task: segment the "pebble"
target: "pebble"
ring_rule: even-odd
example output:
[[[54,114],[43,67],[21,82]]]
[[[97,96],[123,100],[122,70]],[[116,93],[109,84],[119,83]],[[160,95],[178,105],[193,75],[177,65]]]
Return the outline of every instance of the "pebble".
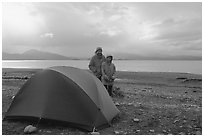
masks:
[[[129,106],[133,105],[133,103],[128,103],[128,107]]]
[[[133,121],[135,122],[139,122],[140,120],[136,118],[134,118]]]
[[[135,104],[132,106],[137,107],[137,105]]]
[[[132,124],[128,125],[131,127],[134,125]]]
[[[179,120],[176,120],[172,123],[176,123],[180,121]]]
[[[180,132],[179,135],[185,135],[185,133],[184,132]]]
[[[136,132],[140,132],[140,130],[136,130]]]
[[[33,133],[37,131],[37,128],[31,125],[29,125],[24,128],[24,133],[29,134]]]
[[[114,104],[117,106],[121,105],[117,102]]]
[[[91,135],[100,135],[100,133],[98,132],[91,132]]]
[[[117,131],[114,131],[114,134],[119,134],[121,132]]]
[[[127,135],[127,132],[124,132],[123,135]]]
[[[149,132],[156,132],[153,130],[149,130]]]
[[[192,126],[190,125],[186,126],[189,128],[192,128]]]
[[[200,131],[196,131],[196,135],[202,135]]]

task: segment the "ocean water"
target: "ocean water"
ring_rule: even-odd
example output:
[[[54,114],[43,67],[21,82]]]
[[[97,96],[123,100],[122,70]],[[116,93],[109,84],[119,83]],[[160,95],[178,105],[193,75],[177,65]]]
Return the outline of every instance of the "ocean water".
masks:
[[[184,61],[160,60],[112,60],[115,65],[117,70],[120,71],[124,71],[143,72],[176,72],[185,73],[202,74],[202,61]],[[88,69],[89,60],[3,60],[2,63],[2,68],[45,68],[55,66],[70,66],[79,68],[84,69]]]

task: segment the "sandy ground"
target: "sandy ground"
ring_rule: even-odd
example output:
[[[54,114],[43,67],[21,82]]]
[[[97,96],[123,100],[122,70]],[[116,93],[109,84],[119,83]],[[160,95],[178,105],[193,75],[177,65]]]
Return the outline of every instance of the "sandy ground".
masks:
[[[115,94],[112,98],[115,104],[121,112],[118,117],[114,118],[112,122],[112,126],[98,131],[101,135],[178,135],[202,135],[202,76],[198,75],[183,73],[173,73],[129,72],[117,72],[117,78],[115,82],[114,89]],[[2,120],[12,101],[12,98],[26,81],[39,70],[25,69],[2,69]],[[39,124],[37,132],[33,133],[39,135],[64,135],[68,134],[77,135],[86,135],[91,133],[67,126],[63,126],[58,124],[48,123],[43,123]],[[28,121],[2,121],[2,134],[5,135],[9,134],[10,135],[24,134],[23,130],[27,125],[32,124]]]

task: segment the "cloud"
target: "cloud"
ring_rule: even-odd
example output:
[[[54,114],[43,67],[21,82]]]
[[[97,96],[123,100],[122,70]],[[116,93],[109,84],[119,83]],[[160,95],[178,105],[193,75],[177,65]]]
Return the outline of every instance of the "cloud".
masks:
[[[13,48],[26,49],[28,48],[18,48],[22,45],[32,48],[36,48],[49,51],[54,49],[61,54],[66,55],[75,55],[75,52],[85,55],[90,55],[95,49],[98,46],[104,47],[104,51],[121,51],[135,54],[139,53],[146,54],[156,54],[160,52],[169,53],[169,51],[174,52],[174,54],[185,53],[194,54],[200,50],[202,46],[202,4],[198,3],[143,3],[109,3],[111,2],[105,3],[78,3],[55,2],[53,3],[32,3],[32,13],[27,7],[24,13],[33,19],[33,17],[38,17],[35,19],[41,19],[37,26],[40,26],[39,32],[34,34],[32,33],[28,35],[20,35],[21,31],[18,31],[19,35],[15,35],[3,26],[3,34],[8,34],[3,36],[3,50],[12,45]]]
[[[108,19],[111,21],[116,21],[120,19],[121,17],[121,15],[113,15]]]
[[[102,31],[100,34],[104,35],[113,36],[117,35],[118,32],[110,29],[106,31]]]
[[[54,34],[52,33],[45,33],[40,36],[42,38],[53,38],[54,36]]]
[[[201,37],[202,31],[201,27],[202,28],[201,20],[196,20],[198,19],[192,20],[186,20],[176,21],[172,19],[167,19],[169,20],[164,20],[161,24],[153,26],[153,27],[159,34],[160,35],[155,38],[160,39],[176,39],[189,40],[190,37],[190,40],[196,39],[200,39]]]

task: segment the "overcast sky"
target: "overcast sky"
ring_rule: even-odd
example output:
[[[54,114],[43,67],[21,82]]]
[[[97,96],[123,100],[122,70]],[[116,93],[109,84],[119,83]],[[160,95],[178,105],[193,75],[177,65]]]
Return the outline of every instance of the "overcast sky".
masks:
[[[143,55],[157,55],[161,54],[172,55],[189,55],[202,56],[202,3],[187,3],[183,2],[179,3],[160,3],[156,2],[148,3],[109,3],[82,3],[78,2],[74,3],[62,2],[51,3],[46,2],[44,3],[3,3],[2,38],[2,49],[4,52],[15,53],[21,53],[30,49],[34,49],[56,53],[68,56],[86,57],[93,55],[96,47],[103,47],[105,53],[111,53],[115,54],[116,52]]]

